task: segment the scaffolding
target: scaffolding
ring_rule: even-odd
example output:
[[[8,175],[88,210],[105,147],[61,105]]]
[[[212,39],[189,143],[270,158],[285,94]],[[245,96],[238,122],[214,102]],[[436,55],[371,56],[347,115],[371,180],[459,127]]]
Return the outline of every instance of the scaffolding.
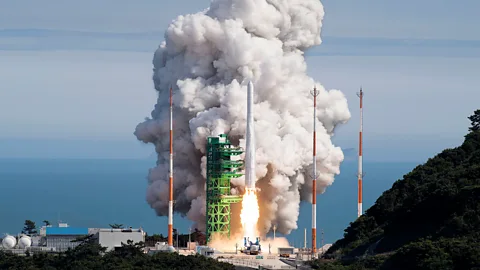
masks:
[[[230,223],[231,217],[230,204],[240,202],[243,197],[231,194],[231,179],[243,176],[240,172],[244,164],[242,160],[232,160],[232,156],[237,156],[243,153],[242,148],[232,146],[224,133],[216,137],[208,137],[207,142],[207,148],[206,195],[206,231],[207,245],[211,239],[212,234],[214,234],[226,237],[230,237]]]

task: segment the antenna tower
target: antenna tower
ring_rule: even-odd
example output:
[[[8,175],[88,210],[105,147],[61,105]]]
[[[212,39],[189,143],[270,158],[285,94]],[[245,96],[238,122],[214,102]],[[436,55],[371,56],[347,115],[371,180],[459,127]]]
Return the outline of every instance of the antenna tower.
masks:
[[[312,179],[313,177],[312,184],[312,257],[315,257],[316,251],[317,250],[316,243],[316,235],[317,237],[316,228],[316,194],[317,196],[316,187],[316,181],[317,177],[316,166],[316,120],[316,101],[318,94],[319,96],[319,91],[314,87],[313,91],[310,92],[313,97],[314,103],[313,126],[313,174]]]
[[[360,217],[363,213],[363,208],[362,210],[363,204],[363,178],[364,174],[363,173],[363,161],[362,157],[363,153],[363,102],[363,92],[362,88],[360,88],[360,92],[356,94],[359,97],[360,101],[360,119],[359,140],[358,165],[358,171],[357,175],[358,179],[358,206],[357,217]]]

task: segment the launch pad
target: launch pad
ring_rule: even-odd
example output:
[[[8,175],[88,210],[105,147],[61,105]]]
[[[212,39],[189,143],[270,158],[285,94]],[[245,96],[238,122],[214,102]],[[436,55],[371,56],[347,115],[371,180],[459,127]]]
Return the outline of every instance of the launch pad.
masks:
[[[231,194],[231,179],[240,177],[243,175],[240,171],[244,164],[243,160],[232,160],[232,156],[237,156],[243,153],[243,148],[232,146],[226,134],[222,134],[217,137],[207,137],[207,144],[206,187],[206,236],[207,244],[211,241],[212,233],[221,237],[230,237],[231,203],[237,203],[242,201],[242,196]]]

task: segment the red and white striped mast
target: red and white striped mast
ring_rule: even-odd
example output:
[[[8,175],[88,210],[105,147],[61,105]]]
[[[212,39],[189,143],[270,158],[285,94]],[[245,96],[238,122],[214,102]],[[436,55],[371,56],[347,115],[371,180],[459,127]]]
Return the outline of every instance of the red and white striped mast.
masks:
[[[313,172],[312,179],[313,177],[312,184],[312,256],[314,257],[317,249],[316,244],[316,239],[317,235],[316,230],[316,183],[317,176],[316,167],[316,119],[316,99],[320,92],[314,86],[314,90],[310,93],[313,97],[314,101],[313,127]]]
[[[358,210],[357,217],[360,217],[363,213],[362,205],[363,201],[362,202],[363,192],[362,182],[363,180],[363,162],[362,158],[363,152],[363,134],[362,136],[363,130],[363,93],[362,88],[360,88],[360,92],[358,93],[357,94],[360,99],[360,120],[359,141],[358,163],[358,175],[357,173],[358,179]]]
[[[172,87],[170,87],[170,136],[170,142],[169,149],[170,147],[169,162],[169,192],[168,225],[168,244],[169,246],[173,246],[173,106],[172,91]]]

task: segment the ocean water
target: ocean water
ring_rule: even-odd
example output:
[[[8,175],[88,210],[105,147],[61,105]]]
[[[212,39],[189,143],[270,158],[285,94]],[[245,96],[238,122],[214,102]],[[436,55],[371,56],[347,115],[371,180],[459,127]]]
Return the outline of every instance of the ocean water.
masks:
[[[1,185],[0,208],[0,234],[8,233],[15,234],[21,232],[25,219],[32,219],[39,227],[43,220],[48,220],[53,224],[62,221],[76,227],[108,227],[108,224],[119,223],[128,226],[144,228],[149,234],[166,232],[167,217],[158,217],[145,200],[147,183],[146,176],[150,167],[154,166],[154,160],[98,160],[48,159],[0,159],[0,177]],[[357,164],[353,160],[342,163],[340,175],[336,177],[335,182],[322,194],[317,196],[317,216],[318,246],[321,242],[321,230],[324,229],[324,243],[331,243],[343,236],[343,230],[357,217],[357,183],[356,174]],[[364,167],[364,210],[371,206],[382,192],[390,188],[393,183],[415,167],[418,163],[373,163],[365,162]],[[311,222],[311,204],[301,203],[298,229],[287,236],[291,244],[303,246],[304,229],[307,228],[307,244],[309,246]],[[175,219],[175,226],[183,233],[187,233],[191,222],[177,215]]]

